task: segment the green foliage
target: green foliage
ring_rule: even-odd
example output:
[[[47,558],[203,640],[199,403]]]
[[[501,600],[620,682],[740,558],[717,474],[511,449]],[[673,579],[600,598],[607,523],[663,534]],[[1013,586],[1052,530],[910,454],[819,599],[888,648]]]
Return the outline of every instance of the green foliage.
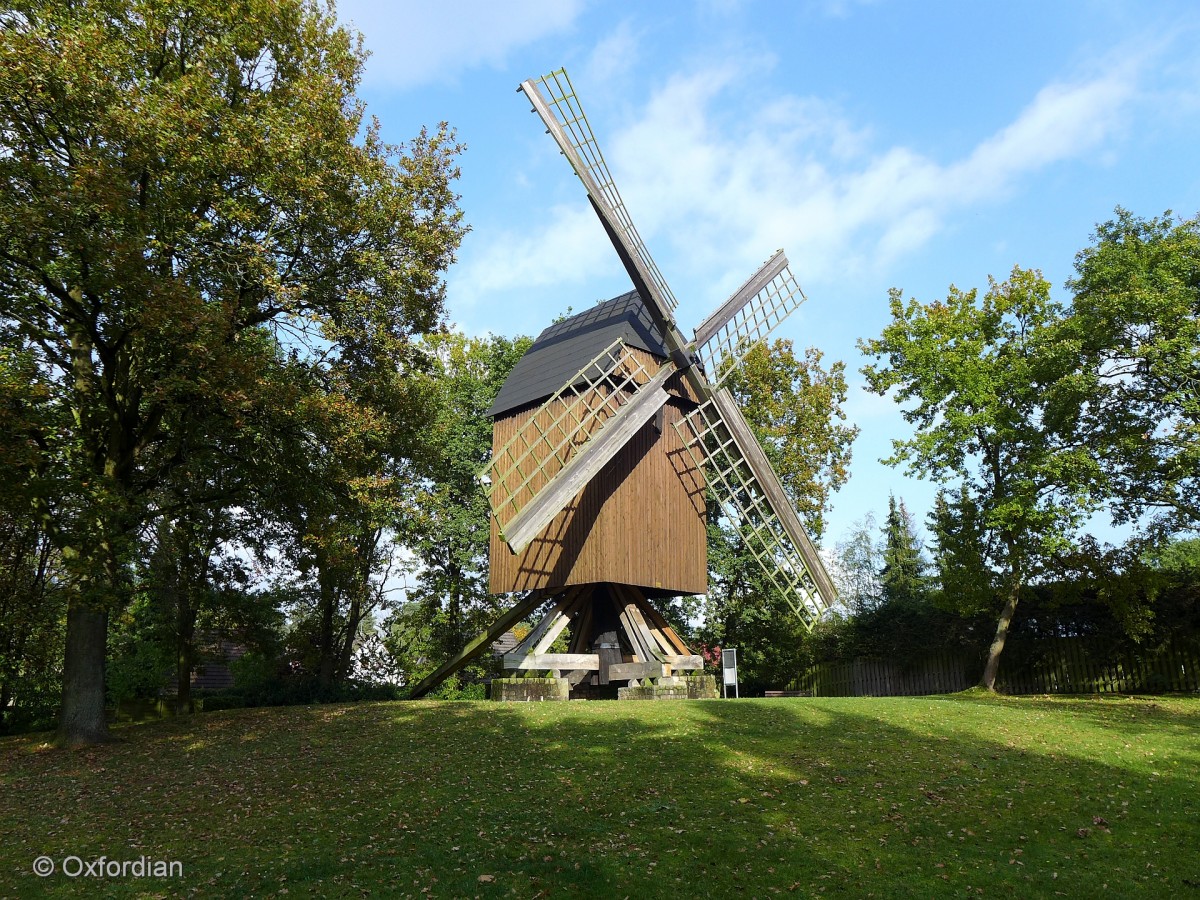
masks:
[[[999,586],[997,574],[988,563],[988,534],[983,527],[977,504],[964,484],[955,497],[942,490],[936,494],[934,508],[929,517],[935,544],[934,558],[937,571],[937,603],[944,608],[968,617],[988,612],[994,607]]]
[[[859,342],[863,353],[884,362],[863,367],[870,390],[882,396],[894,390],[897,404],[915,404],[902,413],[917,433],[910,439],[894,440],[890,464],[908,463],[909,472],[939,481],[964,483],[979,507],[982,526],[999,537],[998,545],[988,549],[1006,568],[1026,576],[1055,551],[1070,546],[1069,534],[1088,509],[1081,487],[1093,478],[1097,465],[1085,447],[1077,446],[1073,432],[1055,427],[1059,399],[1054,388],[1073,362],[1054,328],[1063,316],[1063,308],[1049,299],[1049,285],[1037,271],[1014,268],[1007,283],[992,282],[985,296],[952,288],[946,300],[923,304],[913,300],[905,307],[898,289],[890,292],[893,321],[878,339]]]
[[[909,472],[945,483],[958,483],[963,493],[957,526],[944,517],[940,541],[958,527],[960,544],[984,548],[986,565],[1004,572],[1004,589],[995,601],[1000,620],[984,680],[990,685],[1022,587],[1073,547],[1078,527],[1092,509],[1088,488],[1097,478],[1098,462],[1074,430],[1073,397],[1063,381],[1078,363],[1071,346],[1059,333],[1065,310],[1049,297],[1049,285],[1037,271],[1014,268],[1007,282],[993,281],[984,297],[952,287],[945,301],[903,303],[899,289],[890,291],[892,320],[879,338],[858,343],[863,353],[881,362],[862,368],[870,390],[882,396],[892,391],[898,404],[913,404],[902,413],[916,429],[912,438],[893,441],[894,453],[888,464],[908,463]],[[984,543],[973,542],[975,532],[986,536]]]
[[[761,343],[752,349],[725,382],[765,451],[788,496],[793,501],[813,540],[820,541],[832,493],[839,489],[848,479],[852,445],[859,428],[844,424],[846,417],[842,408],[847,396],[844,362],[836,361],[826,370],[822,367],[823,353],[815,348],[807,348],[802,359],[795,355],[792,341],[780,339],[769,346]]]
[[[412,677],[462,648],[466,641],[482,630],[496,606],[487,584],[487,561],[490,526],[489,506],[477,476],[491,456],[492,426],[487,412],[510,372],[530,344],[529,338],[469,338],[457,331],[429,336],[421,344],[430,364],[426,387],[432,425],[424,432],[418,483],[414,487],[413,514],[405,524],[404,539],[416,567],[403,616],[398,616],[390,627],[390,646]]]
[[[0,733],[46,726],[56,713],[61,695],[62,658],[65,635],[66,594],[60,583],[61,563],[44,534],[25,517],[0,508]]]
[[[0,134],[0,335],[7,359],[23,359],[24,394],[38,415],[26,416],[21,452],[33,449],[38,514],[70,575],[64,732],[67,741],[102,738],[103,617],[129,603],[141,529],[162,513],[164,480],[193,457],[206,434],[238,477],[214,486],[231,505],[287,494],[279,479],[265,477],[321,416],[369,433],[390,408],[385,374],[403,370],[410,337],[437,327],[443,314],[443,272],[465,231],[452,187],[459,147],[448,127],[421,132],[406,146],[387,146],[355,94],[366,56],[358,40],[338,24],[331,8],[305,0],[61,3],[32,0],[0,12]],[[360,499],[382,473],[344,464],[334,468]]]
[[[1200,538],[1177,538],[1149,552],[1146,561],[1156,569],[1181,578],[1200,582]]]
[[[439,700],[478,701],[486,700],[487,689],[484,678],[491,674],[479,665],[471,665],[447,679],[428,695],[429,700]]]
[[[1115,218],[1098,226],[1091,245],[1075,257],[1076,276],[1067,286],[1076,293],[1071,314],[1064,331],[1080,365],[1069,382],[1078,406],[1079,425],[1090,447],[1102,464],[1095,483],[1096,494],[1109,501],[1118,522],[1138,521],[1146,516],[1158,516],[1157,528],[1164,534],[1200,526],[1200,218],[1174,220],[1169,212],[1158,218],[1142,219],[1118,207]]]
[[[924,600],[928,592],[925,570],[926,566],[916,528],[902,500],[897,502],[894,496],[889,496],[889,507],[884,529],[883,565],[879,574],[883,603],[912,605]]]
[[[142,594],[118,614],[110,627],[109,658],[106,670],[106,686],[109,704],[116,705],[126,700],[157,698],[167,686],[175,665],[173,623],[169,617],[171,610],[153,602],[153,598]]]

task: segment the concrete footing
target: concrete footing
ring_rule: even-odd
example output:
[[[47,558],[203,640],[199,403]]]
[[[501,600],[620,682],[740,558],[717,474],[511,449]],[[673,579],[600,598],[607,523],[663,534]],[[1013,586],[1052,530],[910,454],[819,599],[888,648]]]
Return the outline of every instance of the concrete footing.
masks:
[[[565,701],[569,699],[570,685],[566,678],[509,678],[492,680],[490,698],[499,701],[526,702],[531,701]]]
[[[656,683],[625,687],[618,689],[618,700],[675,700],[698,699],[718,699],[719,695],[715,676],[707,675],[696,675],[692,676],[676,676],[658,679]]]
[[[640,685],[615,688],[616,698],[620,700],[663,700],[718,699],[720,695],[715,676],[708,675],[662,677]],[[570,699],[572,690],[566,678],[541,677],[535,678],[493,678],[491,685],[490,700],[513,702],[548,701],[564,701]],[[581,685],[575,689],[577,699],[607,696],[611,698],[613,688],[586,688]]]

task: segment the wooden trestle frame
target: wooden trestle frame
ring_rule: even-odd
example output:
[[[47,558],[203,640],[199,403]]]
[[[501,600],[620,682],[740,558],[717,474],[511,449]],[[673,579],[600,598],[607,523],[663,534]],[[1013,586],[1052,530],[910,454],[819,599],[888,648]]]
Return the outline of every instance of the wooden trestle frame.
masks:
[[[532,592],[519,601],[487,631],[476,637],[460,652],[413,688],[408,699],[418,699],[483,653],[506,631],[551,598],[551,607],[520,644],[503,656],[504,669],[548,671],[552,677],[565,677],[573,688],[586,680],[602,686],[618,680],[640,685],[643,680],[703,670],[703,658],[692,653],[639,587],[606,583],[570,587],[549,599],[544,592]],[[569,625],[572,637],[567,653],[551,653],[547,650]],[[603,640],[605,635],[614,633],[617,640]],[[611,630],[604,624],[608,620],[615,626]]]
[[[703,667],[703,658],[691,652],[638,587],[608,583],[573,587],[560,594],[544,616],[517,647],[503,656],[504,669],[548,671],[552,677],[565,677],[573,687],[587,680],[599,685],[626,680],[639,685],[643,679],[669,677],[677,673],[700,671]],[[566,653],[551,653],[547,650],[569,624],[571,628],[571,640]],[[613,615],[604,607],[610,604]]]

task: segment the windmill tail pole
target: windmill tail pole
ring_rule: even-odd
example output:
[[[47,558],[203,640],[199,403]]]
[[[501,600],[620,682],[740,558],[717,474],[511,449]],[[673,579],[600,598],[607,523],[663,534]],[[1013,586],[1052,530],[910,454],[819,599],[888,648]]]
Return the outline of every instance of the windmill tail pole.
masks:
[[[414,700],[421,698],[484,652],[499,637],[512,626],[524,618],[541,604],[547,598],[542,591],[533,591],[520,600],[507,612],[498,619],[490,628],[473,639],[458,653],[432,673],[420,681],[409,693],[407,699]]]

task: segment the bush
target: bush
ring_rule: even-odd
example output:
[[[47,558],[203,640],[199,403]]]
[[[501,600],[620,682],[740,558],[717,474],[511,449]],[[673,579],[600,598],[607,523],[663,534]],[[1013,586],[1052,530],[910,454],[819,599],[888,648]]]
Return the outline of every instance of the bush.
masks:
[[[470,701],[487,699],[487,686],[484,680],[488,675],[483,667],[476,665],[466,667],[459,673],[449,678],[426,696],[428,699],[441,700],[465,700]]]

